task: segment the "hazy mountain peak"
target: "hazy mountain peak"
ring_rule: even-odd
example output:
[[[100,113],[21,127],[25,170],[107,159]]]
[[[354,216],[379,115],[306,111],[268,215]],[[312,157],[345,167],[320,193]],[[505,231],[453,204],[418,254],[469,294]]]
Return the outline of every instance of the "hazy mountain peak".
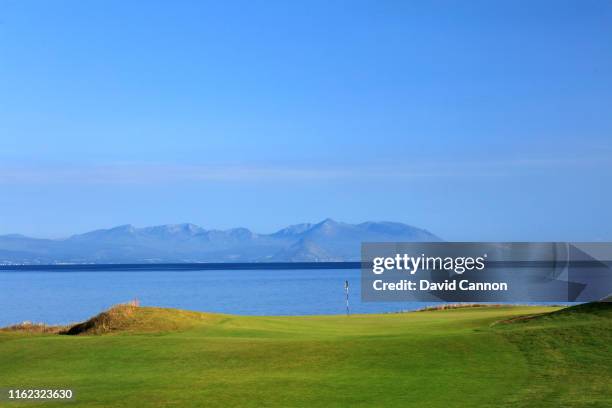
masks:
[[[107,231],[118,231],[133,232],[137,229],[131,224],[126,224],[118,226],[117,226],[110,229]]]
[[[169,224],[161,225],[150,227],[143,228],[143,231],[151,233],[179,234],[189,234],[193,235],[204,231],[203,228],[191,223],[181,223],[179,224]]]
[[[291,225],[276,232],[272,235],[281,237],[282,236],[291,236],[301,234],[308,230],[312,228],[313,224],[309,223],[303,223]]]
[[[413,226],[397,222],[385,221],[369,221],[358,224],[357,223],[357,227],[373,231],[398,232],[409,230],[414,230],[425,231],[425,230],[414,227]]]
[[[325,219],[316,225],[323,226],[333,226],[341,224],[331,218],[327,218]]]
[[[28,237],[22,234],[14,233],[8,233],[10,234],[0,235],[1,239],[2,238],[23,239],[25,238],[27,239]]]
[[[314,225],[308,232],[311,235],[318,233],[321,234],[334,235],[339,232],[340,232],[348,227],[353,227],[352,225],[338,222],[330,218],[328,218]]]
[[[70,237],[69,239],[88,238],[93,237],[91,238],[106,236],[116,236],[122,234],[132,234],[136,232],[136,228],[131,224],[126,224],[106,229],[100,229],[91,231],[81,234],[77,234]]]

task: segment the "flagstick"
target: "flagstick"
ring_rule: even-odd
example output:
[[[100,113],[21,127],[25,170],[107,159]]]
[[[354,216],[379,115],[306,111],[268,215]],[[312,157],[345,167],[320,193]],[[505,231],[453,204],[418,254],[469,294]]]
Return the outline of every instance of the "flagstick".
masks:
[[[345,280],[345,284],[346,308],[346,315],[348,316],[350,315],[349,302],[349,284],[348,280]]]

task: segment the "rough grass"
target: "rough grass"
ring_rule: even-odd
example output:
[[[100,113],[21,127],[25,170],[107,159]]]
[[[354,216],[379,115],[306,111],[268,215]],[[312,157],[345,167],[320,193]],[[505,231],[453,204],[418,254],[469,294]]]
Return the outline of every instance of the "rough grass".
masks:
[[[416,312],[431,311],[445,310],[466,308],[489,307],[487,308],[496,307],[505,307],[509,305],[497,304],[470,303],[445,303],[443,304],[435,305],[431,306],[427,306],[423,308],[417,309]]]
[[[0,327],[0,332],[9,332],[24,333],[39,334],[43,333],[50,334],[58,334],[63,332],[69,328],[69,326],[48,325],[44,323],[37,323],[26,321],[21,323],[20,323],[1,328]]]
[[[222,315],[216,315],[180,310],[146,307],[148,308],[140,308],[138,302],[132,302],[116,305],[86,321],[71,326],[58,333],[68,335],[96,335],[116,333],[143,332],[156,332],[179,331],[193,327],[203,323],[220,319]]]
[[[572,407],[612,407],[612,355],[610,348],[612,337],[612,303],[592,303],[567,308],[552,312],[529,315],[524,318],[512,319],[498,326],[499,332],[518,348],[530,367],[524,385],[510,401],[512,406],[521,407],[543,406]]]
[[[76,401],[65,404],[54,402],[52,406],[83,407],[320,407],[612,407],[612,357],[609,349],[612,338],[611,315],[601,308],[559,312],[553,307],[506,307],[467,308],[403,314],[295,317],[254,317],[204,314],[166,309],[137,307],[128,313],[121,312],[113,319],[99,318],[92,331],[83,331],[77,336],[46,334],[0,333],[0,385],[11,387],[72,387],[76,394]],[[540,314],[541,318],[522,321],[510,320],[519,316]],[[24,403],[28,407],[47,406],[51,404]]]
[[[61,333],[69,335],[92,334],[101,334],[127,330],[133,325],[135,311],[138,305],[134,304],[121,304],[114,306],[107,310],[84,322],[74,325]]]

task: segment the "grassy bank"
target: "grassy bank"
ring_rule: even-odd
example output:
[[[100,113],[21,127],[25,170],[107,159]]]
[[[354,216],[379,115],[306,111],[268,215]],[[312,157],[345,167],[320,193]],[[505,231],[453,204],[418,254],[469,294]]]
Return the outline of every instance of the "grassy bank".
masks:
[[[470,407],[612,407],[612,356],[609,349],[612,339],[612,308],[605,305],[590,309],[586,307],[561,311],[556,308],[532,307],[491,307],[380,315],[296,317],[252,317],[206,314],[155,308],[133,307],[118,314],[118,319],[99,318],[105,326],[93,324],[83,326],[69,335],[12,330],[0,333],[0,385],[11,387],[70,387],[76,391],[76,402],[64,403],[71,407],[195,407],[260,406]],[[42,404],[29,402],[20,405],[31,407],[65,405],[57,402]],[[20,406],[16,403],[4,403],[8,406]]]

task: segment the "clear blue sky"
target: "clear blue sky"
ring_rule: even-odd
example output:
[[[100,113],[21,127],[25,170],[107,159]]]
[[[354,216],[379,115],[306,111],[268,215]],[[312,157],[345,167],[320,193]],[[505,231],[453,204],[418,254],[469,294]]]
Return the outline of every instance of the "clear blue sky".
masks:
[[[612,1],[241,1],[1,1],[0,6],[0,232],[54,237],[127,223],[139,226],[190,221],[210,228],[246,227],[265,233],[296,222],[316,222],[328,216],[342,221],[393,220],[424,227],[448,240],[612,240]]]

